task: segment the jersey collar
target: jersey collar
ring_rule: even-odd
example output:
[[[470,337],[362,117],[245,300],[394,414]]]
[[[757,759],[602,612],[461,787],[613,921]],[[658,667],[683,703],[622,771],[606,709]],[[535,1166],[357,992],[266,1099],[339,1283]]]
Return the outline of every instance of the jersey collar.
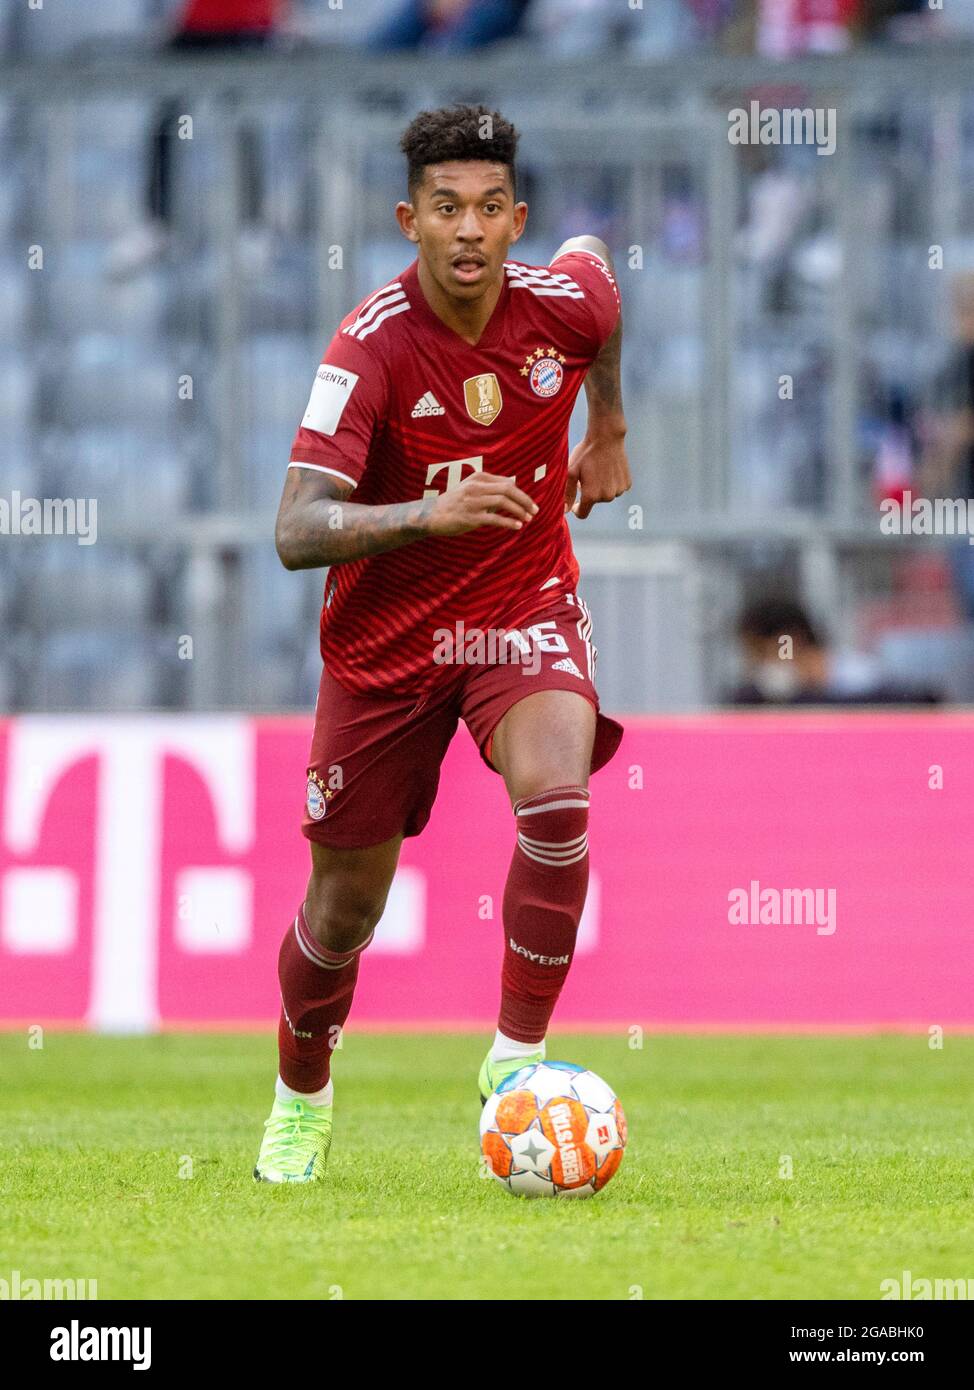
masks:
[[[449,342],[469,352],[479,352],[496,346],[503,337],[508,302],[510,295],[509,278],[504,268],[502,289],[494,309],[477,343],[471,344],[443,322],[430,306],[423,292],[419,281],[417,260],[399,277],[410,303],[423,321],[437,331]]]

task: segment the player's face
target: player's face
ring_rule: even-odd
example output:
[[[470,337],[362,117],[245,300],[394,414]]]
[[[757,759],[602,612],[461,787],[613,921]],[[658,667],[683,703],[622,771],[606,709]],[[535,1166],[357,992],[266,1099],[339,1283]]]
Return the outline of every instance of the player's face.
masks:
[[[525,223],[527,204],[514,201],[509,170],[502,164],[476,160],[447,162],[426,166],[424,178],[411,203],[400,203],[395,210],[404,234],[419,247],[419,253],[430,274],[444,292],[456,298],[475,300],[500,279],[510,246],[520,237]]]

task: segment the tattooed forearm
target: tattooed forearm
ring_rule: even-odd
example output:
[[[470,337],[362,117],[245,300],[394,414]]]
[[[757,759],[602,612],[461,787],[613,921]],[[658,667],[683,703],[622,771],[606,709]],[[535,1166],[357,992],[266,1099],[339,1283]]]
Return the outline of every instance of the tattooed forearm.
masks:
[[[625,428],[622,399],[621,372],[622,318],[591,365],[585,380],[585,388],[588,407],[590,428],[614,425],[624,432]]]
[[[307,491],[306,479],[297,478],[286,487],[276,528],[276,546],[282,562],[289,570],[327,567],[391,550],[429,536],[428,520],[436,499],[421,500],[385,505],[366,505],[342,501],[337,488],[331,496],[301,497],[302,490]]]
[[[621,316],[616,328],[591,365],[586,376],[585,385],[589,417],[588,434],[625,436],[626,428],[622,402],[621,371],[622,322]],[[553,257],[552,265],[564,254],[576,251],[587,251],[599,257],[614,276],[614,268],[609,248],[599,237],[582,235],[566,240]]]

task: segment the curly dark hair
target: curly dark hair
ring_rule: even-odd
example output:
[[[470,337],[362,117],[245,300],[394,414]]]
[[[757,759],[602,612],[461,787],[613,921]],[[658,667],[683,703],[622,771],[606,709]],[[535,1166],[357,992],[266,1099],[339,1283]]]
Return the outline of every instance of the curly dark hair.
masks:
[[[484,106],[457,105],[452,107],[423,111],[416,116],[402,135],[400,147],[407,159],[407,181],[411,198],[422,181],[426,165],[450,160],[488,160],[506,165],[509,171],[513,192],[516,197],[515,157],[519,135],[513,125],[499,113]]]

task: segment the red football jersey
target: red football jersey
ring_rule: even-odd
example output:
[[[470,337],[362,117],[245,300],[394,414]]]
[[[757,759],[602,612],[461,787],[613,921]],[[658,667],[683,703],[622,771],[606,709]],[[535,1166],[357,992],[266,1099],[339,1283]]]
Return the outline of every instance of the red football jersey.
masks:
[[[444,672],[434,661],[438,629],[513,629],[543,609],[549,588],[553,602],[574,589],[579,573],[564,512],[569,417],[588,368],[615,327],[620,313],[617,286],[605,263],[592,252],[569,252],[543,268],[507,261],[501,295],[478,343],[473,347],[445,325],[430,308],[419,286],[417,263],[364,301],[345,319],[327,348],[291,451],[291,466],[322,469],[355,484],[350,501],[373,505],[418,500],[456,486],[476,469],[512,478],[540,509],[520,531],[485,527],[454,537],[430,537],[372,557],[335,565],[328,573],[321,622],[321,650],[326,667],[347,689],[422,693]]]

